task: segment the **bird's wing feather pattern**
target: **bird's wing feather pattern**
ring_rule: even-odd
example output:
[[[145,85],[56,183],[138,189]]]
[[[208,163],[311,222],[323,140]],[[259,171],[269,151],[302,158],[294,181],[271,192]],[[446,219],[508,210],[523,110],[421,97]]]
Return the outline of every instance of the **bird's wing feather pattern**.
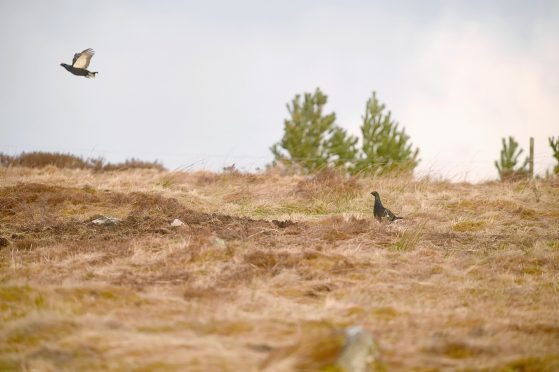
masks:
[[[84,69],[88,67],[91,59],[92,58],[94,54],[94,50],[90,48],[88,48],[80,53],[76,53],[74,56],[72,66],[76,68],[80,68]]]
[[[392,221],[396,219],[396,217],[393,212],[388,209],[385,209],[385,213],[387,217],[388,217],[390,221]]]

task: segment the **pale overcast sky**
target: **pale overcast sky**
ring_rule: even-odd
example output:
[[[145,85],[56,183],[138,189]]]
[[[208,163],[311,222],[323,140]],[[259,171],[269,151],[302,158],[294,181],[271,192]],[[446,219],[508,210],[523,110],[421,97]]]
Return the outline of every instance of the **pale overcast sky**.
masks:
[[[11,154],[36,150],[69,152],[85,156],[102,156],[114,162],[133,157],[149,160],[159,159],[171,169],[196,163],[196,167],[216,170],[235,162],[240,169],[253,170],[273,160],[268,147],[281,138],[287,103],[294,95],[320,87],[329,97],[327,111],[336,111],[339,125],[358,135],[365,102],[374,89],[421,150],[418,174],[430,173],[456,180],[479,180],[497,177],[493,162],[499,155],[501,137],[513,135],[528,152],[529,136],[536,137],[536,171],[543,172],[554,164],[546,137],[559,135],[559,1],[204,1],[0,1],[0,152]],[[89,47],[97,51],[89,69],[100,72],[94,81],[72,75],[58,64],[70,63],[74,53]]]

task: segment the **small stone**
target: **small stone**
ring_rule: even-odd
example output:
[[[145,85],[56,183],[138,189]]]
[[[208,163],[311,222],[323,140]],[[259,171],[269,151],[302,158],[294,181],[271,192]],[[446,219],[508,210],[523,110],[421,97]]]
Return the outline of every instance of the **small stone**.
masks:
[[[5,247],[9,245],[10,244],[8,240],[8,239],[5,238],[0,236],[0,248],[3,247]]]
[[[214,237],[214,244],[218,247],[224,249],[222,248],[226,248],[226,242],[225,240],[218,237]]]
[[[183,223],[180,219],[174,219],[171,223],[170,225],[173,227],[179,227],[184,225],[184,221]]]
[[[117,218],[113,217],[102,216],[90,222],[96,225],[100,225],[109,226],[118,224],[121,220]]]

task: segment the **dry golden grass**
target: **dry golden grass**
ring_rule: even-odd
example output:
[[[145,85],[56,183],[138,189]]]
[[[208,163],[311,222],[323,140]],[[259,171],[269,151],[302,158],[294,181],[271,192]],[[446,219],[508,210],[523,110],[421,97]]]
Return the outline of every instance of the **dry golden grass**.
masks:
[[[386,370],[448,370],[549,371],[559,369],[559,180],[538,180],[531,182],[470,184],[411,178],[347,178],[331,172],[311,177],[283,176],[272,171],[262,174],[164,172],[138,169],[98,173],[91,170],[6,168],[0,168],[0,235],[7,243],[0,247],[0,370],[56,370],[329,371],[342,346],[337,328],[358,325],[374,332],[381,349]],[[406,219],[383,225],[372,219],[370,190],[378,190],[387,206]],[[123,219],[116,226],[97,226],[89,223],[101,214]],[[169,223],[177,217],[187,225],[175,228]]]

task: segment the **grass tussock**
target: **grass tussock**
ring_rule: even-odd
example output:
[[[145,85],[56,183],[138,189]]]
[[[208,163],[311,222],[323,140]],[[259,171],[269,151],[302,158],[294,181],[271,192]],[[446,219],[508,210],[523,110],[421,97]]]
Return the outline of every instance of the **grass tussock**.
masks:
[[[390,248],[397,251],[406,251],[413,250],[423,238],[424,234],[426,223],[422,223],[418,226],[414,226],[405,228],[399,235],[397,240]]]
[[[486,221],[480,221],[464,220],[466,221],[461,221],[454,224],[453,226],[453,230],[459,232],[473,232],[483,230],[486,225]]]
[[[249,175],[230,168],[221,172],[161,172],[150,169],[116,172],[97,172],[92,169],[27,168],[14,166],[0,169],[0,369],[15,370],[99,369],[104,370],[336,370],[335,359],[343,345],[338,329],[355,325],[369,329],[378,340],[387,370],[415,370],[429,365],[436,369],[553,370],[557,368],[557,273],[559,269],[559,185],[554,179],[515,183],[455,184],[442,181],[393,177],[349,178],[330,172],[310,177],[284,176],[273,171]],[[405,220],[381,224],[372,217],[372,190],[379,191],[386,205]],[[118,218],[119,222],[108,227],[91,223],[100,215]],[[169,225],[177,217],[185,224],[177,227]]]

